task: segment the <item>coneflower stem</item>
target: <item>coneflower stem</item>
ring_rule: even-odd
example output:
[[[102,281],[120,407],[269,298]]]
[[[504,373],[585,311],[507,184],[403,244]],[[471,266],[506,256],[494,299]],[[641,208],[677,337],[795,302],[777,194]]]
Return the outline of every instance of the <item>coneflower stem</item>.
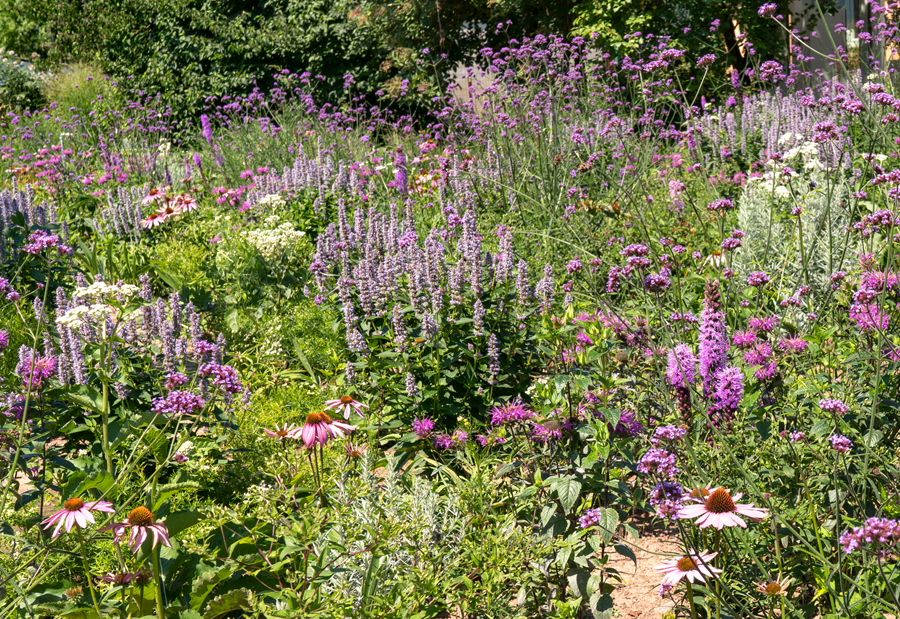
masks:
[[[99,617],[103,616],[100,610],[90,573],[89,567],[87,561],[87,554],[82,530],[80,527],[76,526],[80,545],[83,567],[95,609]]]
[[[165,619],[165,605],[163,599],[163,582],[159,558],[160,548],[158,547],[151,551],[151,555],[156,579],[156,602],[158,619]]]
[[[697,614],[694,600],[693,595],[691,582],[689,580],[686,582],[687,590],[687,595],[690,607],[692,619],[697,619]]]
[[[721,607],[721,598],[720,581],[716,578],[716,618],[720,619]],[[721,530],[717,528],[715,535],[715,545],[716,553],[715,562],[721,562],[720,550]]]

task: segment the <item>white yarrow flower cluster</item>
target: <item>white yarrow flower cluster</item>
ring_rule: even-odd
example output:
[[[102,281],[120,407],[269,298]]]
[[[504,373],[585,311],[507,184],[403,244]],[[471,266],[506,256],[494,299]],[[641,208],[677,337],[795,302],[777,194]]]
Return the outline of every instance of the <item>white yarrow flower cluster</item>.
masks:
[[[277,259],[289,253],[305,236],[305,231],[296,230],[290,222],[278,224],[279,216],[273,215],[264,220],[265,227],[261,229],[242,232],[241,237],[258,251],[267,260]]]
[[[76,329],[83,325],[87,318],[91,318],[98,319],[108,317],[110,313],[115,311],[115,308],[109,305],[101,303],[97,303],[89,306],[86,305],[74,307],[61,316],[56,319],[57,324],[68,327],[72,329]]]
[[[273,194],[268,194],[260,199],[257,204],[260,207],[276,209],[285,207],[287,203],[281,195]]]
[[[136,286],[129,284],[113,285],[103,282],[95,282],[88,286],[77,289],[73,294],[73,298],[101,298],[107,295],[121,295],[126,298],[132,297],[139,293],[140,289]]]

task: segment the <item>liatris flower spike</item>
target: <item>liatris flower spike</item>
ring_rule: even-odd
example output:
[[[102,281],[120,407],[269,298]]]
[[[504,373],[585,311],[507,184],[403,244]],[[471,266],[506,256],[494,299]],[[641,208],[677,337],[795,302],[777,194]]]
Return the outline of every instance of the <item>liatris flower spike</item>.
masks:
[[[114,539],[117,544],[127,538],[132,552],[136,553],[147,538],[149,533],[153,538],[151,549],[159,543],[167,547],[172,548],[170,541],[167,528],[165,524],[154,522],[154,518],[150,510],[143,506],[139,506],[130,512],[125,522],[115,523],[102,530],[112,530]]]
[[[50,539],[54,539],[61,533],[61,529],[64,525],[67,533],[71,531],[73,525],[77,524],[81,528],[86,528],[87,524],[95,522],[92,511],[97,511],[114,514],[115,510],[111,503],[104,501],[94,501],[86,503],[81,498],[71,498],[64,502],[62,508],[40,523],[45,525],[44,530],[49,529],[55,522],[56,526]]]
[[[710,565],[712,560],[718,553],[701,552],[701,553],[675,559],[654,567],[655,570],[663,574],[662,583],[675,585],[685,578],[690,582],[704,582],[707,577],[715,577],[723,571]]]
[[[768,516],[768,510],[764,508],[757,508],[750,504],[738,504],[734,502],[742,496],[740,492],[732,497],[727,489],[720,487],[712,490],[704,500],[696,499],[697,503],[680,508],[679,519],[698,518],[693,522],[701,528],[706,528],[712,526],[719,530],[725,527],[739,526],[746,529],[746,523],[738,515],[742,515],[755,522]],[[697,493],[702,495],[706,493]]]
[[[341,408],[345,420],[350,420],[351,411],[354,411],[362,417],[364,417],[363,408],[369,408],[368,406],[359,402],[348,396],[344,396],[337,400],[327,401],[324,406],[325,410]]]

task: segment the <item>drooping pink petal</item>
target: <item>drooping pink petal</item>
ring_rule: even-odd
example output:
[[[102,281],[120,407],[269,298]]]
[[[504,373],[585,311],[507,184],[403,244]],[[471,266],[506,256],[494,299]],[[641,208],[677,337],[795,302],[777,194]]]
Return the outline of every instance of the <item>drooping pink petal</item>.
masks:
[[[302,429],[302,439],[306,447],[309,449],[314,445],[316,433],[315,427],[311,425],[305,425]]]

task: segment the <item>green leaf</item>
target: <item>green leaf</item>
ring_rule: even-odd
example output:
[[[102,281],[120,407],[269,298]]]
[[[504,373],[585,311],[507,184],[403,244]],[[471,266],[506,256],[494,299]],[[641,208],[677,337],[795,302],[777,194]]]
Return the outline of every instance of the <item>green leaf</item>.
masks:
[[[870,448],[875,447],[882,440],[884,436],[883,432],[877,429],[872,429],[865,435],[864,440],[866,446]]]
[[[637,568],[637,559],[635,554],[631,547],[626,544],[618,543],[614,544],[614,548],[617,553],[623,556],[632,560]]]
[[[594,618],[595,619],[612,619],[614,610],[613,607],[613,601],[610,595],[606,594],[599,590],[590,597],[590,609]]]
[[[239,331],[239,312],[237,308],[231,308],[225,313],[224,320],[226,325],[230,331],[235,332]]]
[[[600,517],[597,525],[599,534],[602,538],[607,545],[612,539],[619,522],[618,514],[615,509],[609,508],[597,508],[600,512]]]
[[[590,572],[587,570],[576,570],[568,575],[568,583],[570,588],[575,595],[583,598],[587,598],[589,593],[587,585],[590,578]]]
[[[229,614],[229,613],[247,608],[249,601],[248,589],[239,589],[214,598],[210,604],[204,615],[204,619],[217,619]]]
[[[562,505],[567,514],[575,504],[579,497],[582,486],[580,482],[573,478],[569,477],[560,478],[553,486]]]
[[[93,473],[76,472],[70,476],[63,489],[63,496],[65,499],[72,498],[81,498],[88,490],[95,489],[103,494],[110,490],[115,483],[115,477],[106,471],[98,471]]]
[[[172,513],[167,516],[164,521],[170,537],[174,537],[189,528],[203,521],[205,517],[202,513],[196,510],[186,510]]]

